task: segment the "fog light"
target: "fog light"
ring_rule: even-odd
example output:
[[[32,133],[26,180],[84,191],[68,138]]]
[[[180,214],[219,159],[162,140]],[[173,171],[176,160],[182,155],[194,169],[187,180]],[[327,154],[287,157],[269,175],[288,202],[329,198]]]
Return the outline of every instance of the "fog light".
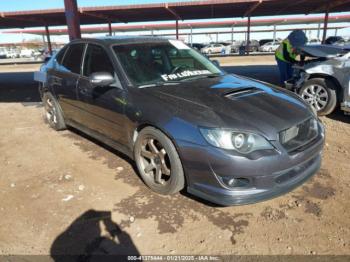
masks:
[[[223,177],[219,177],[221,178],[223,183],[228,187],[233,188],[243,187],[247,187],[250,183],[249,179],[245,178],[241,178]]]
[[[233,178],[227,181],[229,182],[227,184],[231,187],[235,185],[236,181],[237,180]]]

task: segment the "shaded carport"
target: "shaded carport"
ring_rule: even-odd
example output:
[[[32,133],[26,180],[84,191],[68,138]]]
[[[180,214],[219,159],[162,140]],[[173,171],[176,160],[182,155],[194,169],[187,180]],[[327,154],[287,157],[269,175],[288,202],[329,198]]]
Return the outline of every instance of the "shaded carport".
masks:
[[[175,31],[178,39],[179,20],[206,19],[242,17],[247,18],[247,46],[249,44],[251,21],[251,16],[279,16],[300,14],[325,13],[323,37],[323,41],[326,38],[329,12],[339,12],[350,11],[350,0],[298,0],[294,1],[286,0],[227,0],[199,1],[166,3],[131,5],[88,7],[78,7],[75,0],[65,0],[65,9],[55,9],[28,11],[12,12],[3,12],[0,16],[0,29],[11,28],[40,27],[45,26],[48,42],[49,40],[49,26],[55,26],[68,25],[68,32],[71,39],[80,38],[81,34],[80,29],[80,24],[100,24],[107,23],[109,27],[109,31],[111,34],[111,23],[120,23],[175,20]]]

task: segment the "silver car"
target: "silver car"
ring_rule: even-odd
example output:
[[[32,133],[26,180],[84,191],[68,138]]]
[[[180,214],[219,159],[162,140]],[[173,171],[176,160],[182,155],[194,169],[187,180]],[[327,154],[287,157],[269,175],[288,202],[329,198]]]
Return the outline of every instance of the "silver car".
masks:
[[[348,114],[350,113],[350,46],[311,45],[313,46],[305,46],[300,49],[301,53],[306,59],[303,65],[294,66],[294,77],[286,82],[286,87],[296,92],[318,112],[318,115],[327,115],[333,112],[338,104],[343,111]]]

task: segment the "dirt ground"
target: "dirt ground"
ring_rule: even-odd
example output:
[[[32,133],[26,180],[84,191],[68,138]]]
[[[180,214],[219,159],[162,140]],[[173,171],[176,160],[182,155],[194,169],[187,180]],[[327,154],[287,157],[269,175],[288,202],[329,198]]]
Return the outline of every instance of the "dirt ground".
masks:
[[[39,102],[28,99],[23,101],[7,100],[3,91],[0,96],[0,254],[52,254],[72,253],[78,254],[87,250],[103,250],[115,254],[162,254],[166,255],[187,254],[244,255],[248,254],[283,255],[291,254],[324,255],[350,255],[350,122],[350,116],[344,116],[339,112],[322,119],[326,126],[326,141],[322,167],[319,173],[301,187],[288,194],[275,199],[252,205],[229,207],[217,207],[194,198],[185,193],[169,196],[160,196],[148,190],[138,176],[131,161],[117,152],[73,130],[57,132],[49,128],[43,117],[43,108]],[[25,66],[12,71],[34,70]],[[1,71],[11,71],[0,66]]]

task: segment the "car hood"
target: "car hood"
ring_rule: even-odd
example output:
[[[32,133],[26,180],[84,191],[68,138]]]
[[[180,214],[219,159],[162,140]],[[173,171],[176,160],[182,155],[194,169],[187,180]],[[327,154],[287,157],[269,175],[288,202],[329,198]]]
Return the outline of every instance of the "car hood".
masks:
[[[269,86],[268,84],[232,75],[226,75],[218,77],[193,80],[176,85],[155,87],[147,88],[152,95],[156,96],[164,102],[165,107],[172,105],[174,115],[199,126],[228,128],[256,132],[262,134],[269,139],[273,140],[277,139],[278,132],[286,129],[311,117],[312,113],[309,108],[301,99],[291,92]]]
[[[307,56],[313,57],[324,58],[330,58],[335,57],[346,54],[346,53],[350,52],[350,46],[345,46],[325,45],[306,45],[299,48],[302,53],[303,54]]]

